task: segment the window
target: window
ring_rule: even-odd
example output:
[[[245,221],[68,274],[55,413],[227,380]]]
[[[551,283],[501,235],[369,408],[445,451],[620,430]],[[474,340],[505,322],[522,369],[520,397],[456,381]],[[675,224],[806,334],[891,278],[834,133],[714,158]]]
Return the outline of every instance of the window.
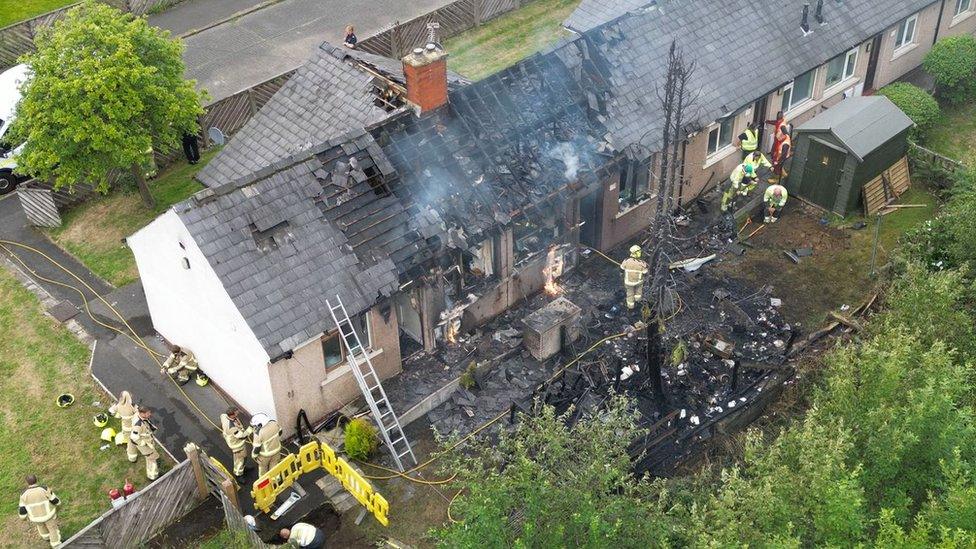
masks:
[[[915,37],[915,33],[918,17],[917,13],[902,21],[896,32],[895,43],[895,50],[899,49],[914,43]],[[970,0],[963,0],[968,3]]]
[[[331,369],[343,362],[344,356],[338,333],[334,332],[323,336],[321,341],[324,359],[324,365],[327,370]]]
[[[826,86],[830,87],[851,77],[854,75],[857,58],[857,49],[853,49],[830,60],[827,65],[826,72]]]
[[[708,145],[707,154],[712,155],[727,147],[731,146],[733,133],[734,117],[729,117],[719,122],[709,131],[708,138]]]
[[[332,369],[344,362],[347,354],[347,349],[345,345],[342,345],[338,331],[334,331],[325,335],[321,338],[321,342],[325,367],[327,371]],[[368,313],[364,313],[351,319],[357,334],[359,335],[360,341],[364,348],[368,350],[372,348],[370,328],[368,317]]]
[[[956,0],[954,16],[960,16],[966,12],[970,11],[971,5],[971,0]]]
[[[816,68],[798,77],[784,88],[783,92],[782,111],[787,112],[811,98],[815,78]]]
[[[621,170],[619,188],[619,201],[621,209],[625,208],[638,203],[647,195],[649,188],[649,179],[650,167],[648,163],[630,159],[626,159],[623,163]]]

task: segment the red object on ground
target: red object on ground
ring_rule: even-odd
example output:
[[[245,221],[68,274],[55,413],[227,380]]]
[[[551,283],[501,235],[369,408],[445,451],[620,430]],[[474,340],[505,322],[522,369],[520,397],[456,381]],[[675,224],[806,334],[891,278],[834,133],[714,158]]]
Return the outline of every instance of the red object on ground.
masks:
[[[135,488],[133,484],[127,479],[123,487],[123,494],[127,497],[131,495],[135,492]]]
[[[111,500],[116,500],[123,496],[122,495],[121,491],[117,488],[111,488],[113,489],[109,490],[108,494]]]

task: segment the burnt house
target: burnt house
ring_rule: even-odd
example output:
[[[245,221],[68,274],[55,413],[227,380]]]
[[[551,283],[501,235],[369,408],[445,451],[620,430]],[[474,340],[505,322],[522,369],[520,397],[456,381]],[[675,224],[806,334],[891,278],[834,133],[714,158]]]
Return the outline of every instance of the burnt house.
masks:
[[[208,189],[181,203],[130,238],[156,329],[171,342],[193,350],[212,379],[251,413],[268,412],[290,429],[300,408],[315,421],[359,394],[323,299],[339,293],[358,326],[381,378],[399,373],[402,354],[444,345],[543,288],[555,269],[573,269],[579,245],[607,250],[636,237],[652,222],[654,177],[663,118],[655,91],[664,75],[667,49],[673,39],[698,66],[694,84],[700,99],[685,128],[677,204],[720,182],[738,161],[733,136],[750,120],[762,122],[781,108],[797,123],[864,87],[867,67],[864,45],[902,19],[932,3],[921,0],[864,0],[826,5],[824,21],[801,28],[799,2],[776,0],[770,9],[757,10],[753,2],[703,2],[613,3],[588,23],[569,23],[581,33],[477,83],[467,83],[446,70],[446,54],[436,45],[420,48],[400,62],[324,45],[198,176]],[[743,70],[741,51],[778,50],[778,59],[757,70]],[[746,19],[769,31],[752,35],[730,32]],[[584,0],[580,11],[596,5]],[[781,16],[795,11],[796,21]]]

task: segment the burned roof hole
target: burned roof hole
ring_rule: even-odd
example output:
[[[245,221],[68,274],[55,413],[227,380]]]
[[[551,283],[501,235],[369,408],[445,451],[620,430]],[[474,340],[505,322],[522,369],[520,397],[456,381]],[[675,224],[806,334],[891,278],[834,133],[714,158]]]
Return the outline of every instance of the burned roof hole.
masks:
[[[401,92],[392,86],[387,84],[374,82],[371,91],[374,98],[373,104],[387,112],[391,112],[401,108],[404,104],[404,100]]]
[[[259,249],[265,252],[272,250],[278,249],[282,243],[290,241],[291,235],[288,230],[290,225],[286,219],[264,230],[259,230],[254,223],[249,224],[249,228],[256,245]]]

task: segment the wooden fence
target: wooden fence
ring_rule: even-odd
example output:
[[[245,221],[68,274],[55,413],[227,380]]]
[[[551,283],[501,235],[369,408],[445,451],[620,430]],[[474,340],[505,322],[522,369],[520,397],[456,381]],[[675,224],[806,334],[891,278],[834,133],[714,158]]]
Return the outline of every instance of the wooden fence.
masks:
[[[256,548],[268,547],[257,535],[246,526],[237,501],[237,484],[217,468],[206,454],[190,443],[185,449],[188,458],[134,495],[124,504],[107,512],[63,543],[62,547],[79,548],[102,548],[135,547],[143,545],[168,526],[196,507],[209,496],[213,495],[221,500],[228,528],[238,531],[244,531],[251,545]]]
[[[357,49],[397,59],[402,57],[413,49],[427,42],[428,32],[428,24],[436,22],[439,26],[436,32],[439,40],[449,38],[475,27],[522,6],[526,0],[457,0],[431,12],[402,23],[398,22],[386,30],[364,39],[357,44]]]
[[[190,461],[186,460],[134,495],[123,505],[107,512],[65,542],[62,546],[76,548],[135,547],[150,539],[157,533],[195,507],[203,500]]]
[[[911,142],[910,147],[914,154],[912,156],[949,173],[954,173],[960,169],[965,168],[963,163]]]
[[[91,185],[76,185],[71,193],[65,189],[55,190],[52,185],[35,180],[30,180],[19,185],[16,192],[30,224],[35,226],[50,227],[57,227],[61,225],[60,210],[85,201],[96,193]]]
[[[67,6],[42,14],[31,19],[15,23],[0,29],[0,72],[17,64],[17,59],[22,55],[34,50],[34,38],[39,30],[49,26],[64,16],[65,12],[79,3],[74,3]],[[142,15],[169,7],[183,0],[100,0],[117,8],[138,15]],[[31,0],[20,0],[26,2]]]

